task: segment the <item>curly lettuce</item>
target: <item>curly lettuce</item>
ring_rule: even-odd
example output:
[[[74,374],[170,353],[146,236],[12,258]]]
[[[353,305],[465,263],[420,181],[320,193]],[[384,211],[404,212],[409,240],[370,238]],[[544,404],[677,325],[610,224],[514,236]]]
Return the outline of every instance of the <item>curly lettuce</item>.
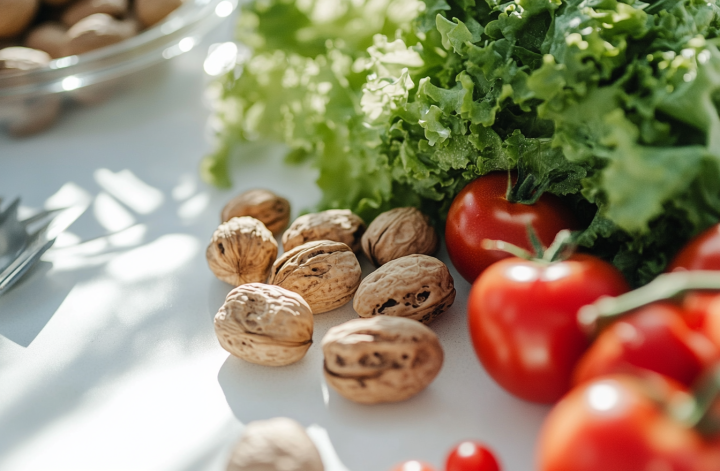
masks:
[[[320,169],[318,184],[325,195],[319,207],[350,207],[369,220],[384,209],[399,205],[416,205],[442,222],[452,199],[466,183],[491,171],[517,169],[520,179],[510,196],[529,205],[545,191],[566,197],[588,226],[577,238],[582,247],[615,263],[634,284],[643,284],[663,270],[671,256],[693,235],[720,220],[720,118],[716,107],[720,97],[720,10],[715,0],[661,0],[651,4],[635,0],[423,0],[337,1],[338,10],[330,13],[320,0],[268,0],[251,3],[242,17],[243,42],[254,48],[253,57],[239,69],[224,77],[216,114],[220,123],[218,152],[204,161],[205,175],[218,184],[228,184],[226,165],[235,143],[262,138],[286,142],[291,162],[308,162]]]

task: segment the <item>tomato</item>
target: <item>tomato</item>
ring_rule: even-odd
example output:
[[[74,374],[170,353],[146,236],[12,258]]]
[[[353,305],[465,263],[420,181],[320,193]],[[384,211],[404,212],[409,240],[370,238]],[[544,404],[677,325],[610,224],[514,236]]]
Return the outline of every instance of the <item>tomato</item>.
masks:
[[[685,245],[668,266],[667,271],[669,272],[681,270],[720,270],[720,224],[716,224],[694,238]]]
[[[465,441],[453,448],[447,458],[446,462],[445,471],[500,471],[500,467],[492,452],[481,443],[470,441]]]
[[[588,346],[589,341],[578,325],[576,318],[579,308],[603,296],[616,296],[626,292],[629,288],[621,273],[610,264],[590,255],[576,254],[567,260],[550,264],[516,258],[505,259],[492,265],[477,279],[471,290],[468,303],[469,328],[476,353],[488,373],[504,388],[513,394],[529,401],[547,403],[554,402],[569,390],[572,372],[577,361]]]
[[[637,367],[660,373],[688,386],[698,378],[699,374],[718,358],[718,348],[703,335],[691,329],[684,320],[684,312],[680,307],[668,302],[658,302],[643,307],[625,315],[602,332],[579,362],[575,371],[574,380],[576,384],[598,376],[619,372],[633,372]]]
[[[693,471],[717,471],[720,467],[720,449],[693,429],[667,415],[665,406],[673,400],[687,400],[688,396],[669,385],[662,390],[639,378],[618,375],[601,378],[577,387],[553,408],[542,427],[538,443],[537,457],[538,471],[648,471],[652,470]]]
[[[682,305],[684,312],[683,316],[689,327],[700,332],[704,335],[720,349],[720,292],[714,292],[700,291],[688,293],[683,300]]]
[[[527,232],[527,225],[531,224],[543,245],[547,247],[552,243],[557,233],[564,229],[578,229],[579,227],[575,217],[560,198],[550,194],[543,194],[535,204],[529,205],[509,202],[505,196],[508,184],[508,177],[506,173],[490,173],[469,183],[455,198],[449,210],[445,230],[446,244],[451,261],[460,274],[468,281],[472,283],[483,270],[493,263],[510,256],[505,252],[483,248],[482,243],[484,239],[501,240],[532,251]]]
[[[392,469],[392,471],[435,471],[435,469],[430,465],[426,463],[414,460],[410,460],[412,461],[407,461],[400,464]]]

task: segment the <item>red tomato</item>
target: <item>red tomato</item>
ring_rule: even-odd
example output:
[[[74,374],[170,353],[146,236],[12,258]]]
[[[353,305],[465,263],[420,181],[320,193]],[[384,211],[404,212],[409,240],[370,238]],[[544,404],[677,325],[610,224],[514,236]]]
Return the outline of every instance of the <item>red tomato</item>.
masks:
[[[688,242],[676,256],[667,268],[668,272],[683,270],[720,270],[720,224],[716,224],[705,231]]]
[[[414,460],[404,462],[397,466],[392,469],[392,471],[435,471],[435,469],[430,465],[426,463]]]
[[[509,202],[505,196],[508,183],[507,173],[490,173],[469,183],[455,198],[449,210],[445,230],[446,244],[451,261],[460,274],[468,281],[472,283],[483,270],[493,263],[510,256],[507,252],[484,249],[482,243],[484,239],[501,240],[532,251],[527,232],[527,225],[531,224],[543,245],[547,247],[552,243],[557,233],[564,229],[579,229],[576,218],[560,198],[550,194],[543,194],[535,204],[529,205]]]
[[[667,415],[664,407],[673,397],[678,398],[681,393],[670,386],[662,392],[639,378],[628,376],[610,376],[586,383],[576,388],[556,405],[547,417],[540,434],[537,453],[538,471],[636,471],[644,470],[701,471],[717,471],[720,467],[720,450],[693,429],[685,426]]]
[[[720,293],[716,292],[701,292],[692,292],[685,296],[682,304],[684,312],[684,318],[689,327],[702,333],[720,349]]]
[[[577,384],[599,376],[615,373],[632,373],[637,368],[646,369],[669,377],[681,383],[689,386],[697,379],[700,373],[718,358],[718,348],[703,335],[689,328],[684,319],[684,313],[681,308],[668,302],[657,302],[643,307],[624,316],[603,331],[578,363],[573,380]]]
[[[572,372],[577,361],[588,346],[589,341],[578,325],[576,318],[579,308],[596,300],[602,296],[616,296],[628,291],[629,287],[620,272],[611,265],[591,255],[575,254],[569,260],[547,264],[516,258],[505,259],[492,265],[477,279],[470,292],[468,308],[469,327],[475,351],[486,370],[501,386],[513,394],[530,401],[546,403],[554,402],[569,390]]]
[[[500,467],[492,452],[481,443],[470,441],[465,441],[453,448],[447,458],[446,462],[445,471],[500,471]]]

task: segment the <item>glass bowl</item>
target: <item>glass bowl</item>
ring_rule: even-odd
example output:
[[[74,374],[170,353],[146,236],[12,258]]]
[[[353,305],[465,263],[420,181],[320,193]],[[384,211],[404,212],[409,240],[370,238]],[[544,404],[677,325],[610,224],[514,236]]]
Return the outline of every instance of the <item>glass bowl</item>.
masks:
[[[100,49],[83,54],[55,59],[47,67],[35,70],[6,72],[0,75],[0,126],[17,136],[29,135],[43,130],[52,125],[61,113],[64,102],[74,102],[86,105],[101,102],[135,82],[141,72],[191,50],[200,42],[203,37],[236,9],[238,0],[186,0],[184,4],[158,24],[125,41]]]

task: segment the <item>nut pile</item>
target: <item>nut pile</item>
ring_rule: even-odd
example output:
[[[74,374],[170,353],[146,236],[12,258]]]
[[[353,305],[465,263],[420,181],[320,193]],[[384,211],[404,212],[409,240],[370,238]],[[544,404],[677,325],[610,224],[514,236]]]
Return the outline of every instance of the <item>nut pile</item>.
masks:
[[[12,46],[18,48],[43,51],[53,59],[87,52],[120,42],[157,23],[181,5],[184,0],[0,0],[0,39]],[[31,51],[21,51],[16,54],[31,54]]]
[[[315,315],[330,311],[351,302],[360,318],[334,327],[322,339],[326,382],[349,400],[366,404],[401,401],[413,396],[429,385],[439,372],[443,362],[443,350],[435,333],[426,326],[449,308],[455,300],[454,282],[446,265],[430,255],[438,250],[438,237],[428,218],[414,208],[398,208],[381,214],[367,229],[363,220],[348,210],[331,210],[304,215],[296,219],[281,236],[284,252],[278,259],[278,245],[275,238],[290,221],[290,205],[287,200],[267,190],[251,190],[232,199],[221,212],[222,223],[213,235],[206,253],[209,266],[219,279],[235,286],[215,317],[215,328],[221,346],[233,355],[253,363],[271,366],[286,365],[300,360],[311,346]],[[362,280],[362,270],[356,254],[361,251],[379,268]]]

